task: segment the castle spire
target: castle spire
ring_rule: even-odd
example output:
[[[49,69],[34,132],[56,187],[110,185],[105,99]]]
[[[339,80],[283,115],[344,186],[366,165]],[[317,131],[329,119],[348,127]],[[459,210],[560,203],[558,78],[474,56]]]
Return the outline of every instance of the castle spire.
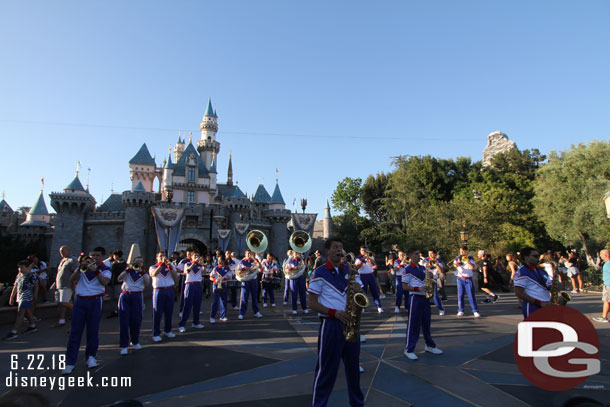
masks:
[[[227,185],[232,186],[233,184],[232,177],[233,179],[232,160],[232,154],[230,150],[228,168],[227,181]]]

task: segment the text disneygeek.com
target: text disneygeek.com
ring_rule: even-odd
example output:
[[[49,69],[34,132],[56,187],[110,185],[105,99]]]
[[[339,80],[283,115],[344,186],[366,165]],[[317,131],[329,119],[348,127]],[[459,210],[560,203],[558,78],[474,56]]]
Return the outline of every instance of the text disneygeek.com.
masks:
[[[10,372],[5,381],[6,388],[30,388],[35,387],[61,391],[67,388],[118,388],[131,387],[131,377],[111,377],[103,376],[94,378],[88,371],[85,376],[61,376],[57,377],[53,376],[49,377],[43,376],[23,376],[15,372]]]

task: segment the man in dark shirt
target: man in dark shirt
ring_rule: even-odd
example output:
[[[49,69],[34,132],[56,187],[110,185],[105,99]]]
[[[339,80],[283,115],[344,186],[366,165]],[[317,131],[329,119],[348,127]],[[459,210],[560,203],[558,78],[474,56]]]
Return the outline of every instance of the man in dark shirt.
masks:
[[[499,296],[494,293],[491,289],[494,285],[494,281],[492,278],[492,272],[491,270],[493,266],[491,264],[486,258],[484,250],[479,250],[478,255],[479,260],[477,265],[479,269],[479,288],[486,293],[488,297],[481,302],[488,303],[495,303],[499,300]]]
[[[120,249],[115,249],[110,254],[110,258],[112,263],[110,267],[112,275],[108,288],[110,295],[110,297],[114,305],[114,309],[107,317],[108,319],[118,317],[118,300],[121,293],[121,285],[122,283],[117,280],[117,277],[125,270],[127,266],[126,262],[122,259],[123,253]]]

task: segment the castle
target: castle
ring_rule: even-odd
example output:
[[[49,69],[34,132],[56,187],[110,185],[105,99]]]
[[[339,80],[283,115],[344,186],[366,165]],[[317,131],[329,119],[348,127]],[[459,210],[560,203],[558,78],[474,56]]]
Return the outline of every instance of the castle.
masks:
[[[269,239],[269,251],[282,259],[289,247],[291,212],[286,206],[277,179],[272,195],[260,184],[251,198],[247,197],[238,186],[233,183],[232,159],[230,154],[226,184],[217,182],[217,159],[221,144],[217,141],[218,117],[210,99],[200,125],[201,138],[194,143],[191,136],[188,141],[180,137],[172,150],[159,168],[144,143],[129,162],[129,173],[133,188],[120,194],[111,194],[98,208],[94,198],[82,184],[77,173],[74,178],[62,192],[54,192],[49,195],[56,214],[50,215],[45,205],[42,191],[23,223],[15,231],[16,215],[4,200],[0,203],[6,216],[4,231],[18,234],[27,239],[42,237],[47,240],[50,267],[57,266],[60,260],[59,247],[66,245],[72,249],[72,253],[87,252],[100,245],[108,250],[119,248],[127,254],[132,244],[137,242],[146,261],[152,262],[158,248],[152,206],[159,206],[184,209],[178,247],[194,246],[201,252],[215,250],[218,246],[220,230],[231,230],[228,245],[228,250],[237,251],[236,225],[248,224],[248,230],[257,229],[263,231]],[[332,225],[328,203],[324,217],[314,229],[318,239],[330,236]],[[156,178],[159,185],[158,191],[152,190]]]

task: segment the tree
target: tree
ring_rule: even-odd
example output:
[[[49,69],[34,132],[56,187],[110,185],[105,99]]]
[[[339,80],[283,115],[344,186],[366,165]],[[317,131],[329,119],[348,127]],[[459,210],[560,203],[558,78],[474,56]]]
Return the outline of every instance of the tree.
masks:
[[[362,178],[353,178],[347,177],[339,182],[331,197],[331,201],[334,207],[340,211],[345,215],[352,218],[358,217],[362,208],[361,192]]]
[[[595,140],[587,144],[579,144],[566,151],[560,152],[552,152],[547,163],[539,168],[534,185],[533,203],[536,215],[540,218],[550,236],[568,246],[582,247],[586,252],[596,251],[604,246],[609,232],[609,224],[602,199],[603,194],[610,189],[610,142]]]

